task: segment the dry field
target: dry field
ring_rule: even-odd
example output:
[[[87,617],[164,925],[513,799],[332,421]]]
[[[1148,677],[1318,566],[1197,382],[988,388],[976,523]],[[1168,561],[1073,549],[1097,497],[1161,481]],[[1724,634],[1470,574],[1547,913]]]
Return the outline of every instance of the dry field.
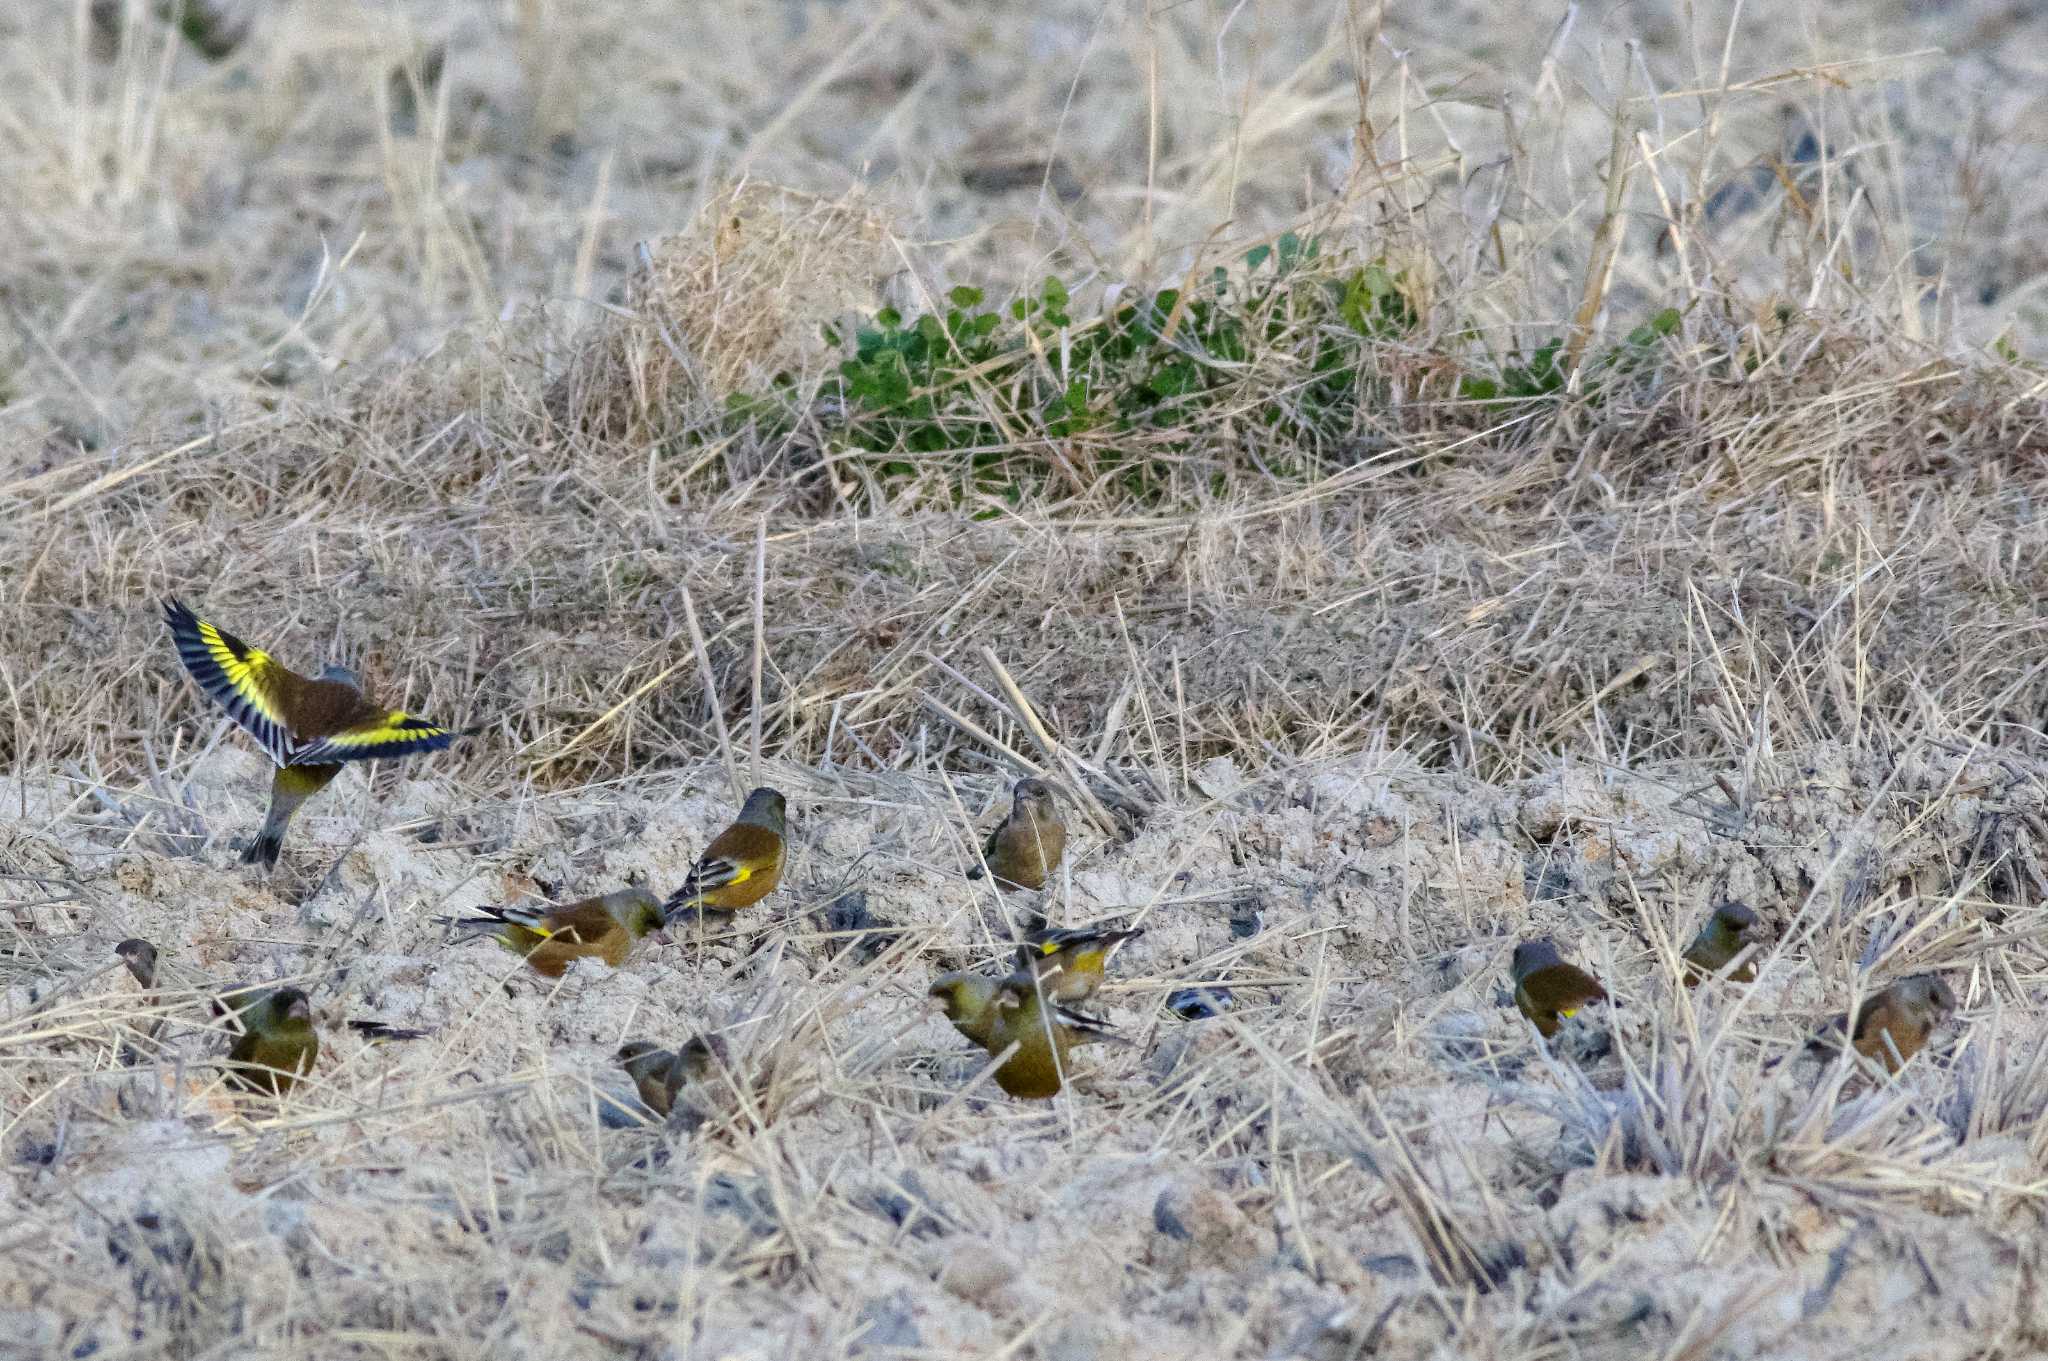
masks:
[[[0,1357],[953,1358],[1994,1358],[2048,1352],[2048,926],[2048,401],[2048,13],[2021,3],[1521,7],[1204,0],[1186,4],[209,0],[173,26],[152,0],[20,0],[0,17],[0,1353]],[[1018,772],[1059,780],[1076,841],[1043,907],[1055,923],[1141,922],[1098,1003],[1131,1043],[1090,1049],[1059,1099],[1010,1101],[924,993],[933,974],[993,963],[1026,906],[961,877]],[[261,817],[269,763],[181,674],[153,602],[171,592],[300,668],[347,659],[409,710],[483,731],[446,754],[347,773],[301,815],[273,880],[235,863]],[[733,927],[655,938],[617,972],[585,962],[554,987],[431,920],[482,904],[674,885],[757,779],[790,793],[793,861],[784,888]],[[1074,318],[948,380],[931,450],[877,449],[821,328],[889,306],[927,314],[958,284],[1005,302],[1054,275]],[[1055,429],[1036,402],[1075,381],[1108,307],[1221,269],[1273,281],[1241,351],[1178,340],[1200,383],[1131,420]],[[215,983],[283,977],[311,992],[325,1047],[311,1079],[279,1103],[226,1096],[195,998]],[[1942,971],[1961,1009],[1896,1081],[1799,1056],[1804,1037],[1891,977]],[[621,1116],[616,1047],[719,1031],[739,1079],[668,1127]],[[1602,975],[1615,1001],[1549,1050],[1508,1003],[1508,952],[1539,933]],[[1677,954],[1712,904],[1751,903],[1772,932],[1756,984],[1678,987]],[[1370,265],[1399,324],[1342,332],[1311,305]],[[159,941],[193,991],[146,999],[110,953],[128,935]],[[1520,370],[1555,336],[1560,382],[1509,401],[1469,381]],[[1321,253],[1285,280],[1246,261],[1289,232]],[[1223,1014],[1187,1021],[1167,1000],[1196,983],[1229,989]],[[430,1032],[376,1045],[345,1024],[367,1018]]]

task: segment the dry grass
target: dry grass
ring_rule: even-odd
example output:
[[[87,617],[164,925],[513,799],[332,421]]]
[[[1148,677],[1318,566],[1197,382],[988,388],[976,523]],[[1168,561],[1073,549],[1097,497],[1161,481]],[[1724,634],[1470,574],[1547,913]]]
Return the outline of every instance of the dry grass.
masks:
[[[687,5],[264,7],[209,63],[140,4],[50,4],[0,18],[1,233],[0,602],[0,1333],[39,1355],[1637,1357],[2035,1355],[2048,1341],[2040,1282],[2048,1103],[2038,999],[2048,981],[2048,672],[2042,654],[2044,410],[2039,19],[1996,4],[1669,16],[1627,7],[1536,32],[1484,5],[1387,16],[1353,6],[775,5],[748,19]],[[1057,388],[1104,299],[1198,279],[1290,229],[1400,273],[1415,323],[1364,342],[1341,425],[1269,421],[1307,402],[1326,332],[1283,294],[1250,353],[1141,429],[1049,436],[1015,395]],[[1078,845],[1049,906],[1057,920],[1143,919],[1104,1002],[1128,1036],[1047,1107],[1005,1101],[922,995],[932,973],[994,959],[1021,911],[959,875],[1017,771],[1046,770],[1068,789]],[[296,664],[339,654],[416,712],[486,727],[483,739],[427,762],[345,778],[303,815],[275,884],[229,867],[260,811],[263,765],[177,675],[151,600],[172,590]],[[684,934],[546,989],[495,950],[445,943],[429,918],[479,903],[674,882],[754,778],[789,789],[797,818],[792,881],[744,931]],[[1052,272],[1074,284],[1076,326],[962,379],[951,410],[1001,431],[990,448],[908,459],[857,448],[821,323],[888,303],[921,312],[962,281],[1004,298]],[[322,1063],[285,1102],[235,1105],[218,1088],[208,990],[247,977],[304,979],[322,1018]],[[1883,979],[1931,968],[1956,984],[1959,1020],[1897,1083],[1785,1054]],[[1502,1003],[1507,949],[1540,931],[1608,980],[1607,1030],[1547,1053]],[[673,1128],[641,1127],[616,1100],[621,1039],[725,1036],[733,1077]],[[1778,939],[1749,990],[1677,987],[1676,952],[1720,897],[1753,903]],[[1475,402],[1458,380],[1557,337],[1590,367],[1548,401]],[[183,973],[150,998],[109,962],[130,933],[170,944]],[[1620,376],[1593,366],[1661,308],[1680,326]],[[1187,1023],[1165,1001],[1192,982],[1228,986],[1228,1014]],[[424,1040],[374,1045],[345,1020],[427,1025]],[[746,415],[780,377],[790,420]]]

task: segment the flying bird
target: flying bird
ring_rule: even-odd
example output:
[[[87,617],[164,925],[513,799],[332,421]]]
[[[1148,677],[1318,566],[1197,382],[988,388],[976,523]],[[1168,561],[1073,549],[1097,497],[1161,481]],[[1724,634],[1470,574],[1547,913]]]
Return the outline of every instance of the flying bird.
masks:
[[[475,730],[457,731],[379,704],[364,693],[357,674],[332,663],[311,679],[284,666],[268,654],[198,616],[175,598],[161,602],[180,660],[197,685],[258,741],[275,764],[269,810],[261,831],[242,856],[243,863],[275,868],[289,823],[300,806],[332,781],[347,761],[393,758],[440,750]]]

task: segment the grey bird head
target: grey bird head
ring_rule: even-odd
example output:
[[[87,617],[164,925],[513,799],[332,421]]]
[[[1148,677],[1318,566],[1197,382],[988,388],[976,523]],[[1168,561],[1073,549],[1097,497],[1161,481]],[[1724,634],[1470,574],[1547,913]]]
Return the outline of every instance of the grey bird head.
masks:
[[[740,823],[766,828],[780,835],[784,833],[786,822],[786,798],[779,790],[763,786],[750,792],[737,819]]]
[[[360,675],[354,670],[331,662],[324,665],[318,677],[319,680],[339,682],[359,691],[362,689]]]

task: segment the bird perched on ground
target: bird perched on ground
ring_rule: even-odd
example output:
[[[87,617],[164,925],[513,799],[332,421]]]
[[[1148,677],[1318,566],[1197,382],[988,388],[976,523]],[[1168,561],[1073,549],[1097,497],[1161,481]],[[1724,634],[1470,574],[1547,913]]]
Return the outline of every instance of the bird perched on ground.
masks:
[[[1057,1005],[1042,990],[1031,973],[1021,971],[1001,980],[968,973],[948,973],[933,981],[928,994],[943,999],[948,1018],[962,1035],[981,1045],[994,1058],[1016,1047],[994,1072],[997,1085],[1009,1095],[1022,1098],[1049,1098],[1061,1091],[1064,1074],[1072,1071],[1068,1051],[1082,1044],[1120,1038],[1105,1024]]]
[[[982,860],[966,872],[970,880],[982,879],[984,864],[1000,890],[1041,890],[1062,859],[1066,837],[1049,784],[1036,778],[1025,778],[1014,784],[1011,813],[991,831],[982,853]]]
[[[1041,929],[1028,932],[1016,949],[1017,969],[1035,972],[1048,999],[1056,1003],[1081,1002],[1094,995],[1103,980],[1107,958],[1119,945],[1142,934],[1142,929],[1105,930],[1083,929]]]
[[[1956,998],[1946,981],[1932,973],[1901,978],[1863,1001],[1852,1018],[1837,1018],[1818,1036],[1808,1043],[1807,1051],[1831,1058],[1841,1053],[1841,1033],[1847,1029],[1854,1049],[1863,1057],[1882,1064],[1893,1075],[1924,1046],[1932,1033],[1956,1009]]]
[[[1562,959],[1553,940],[1542,938],[1517,945],[1512,958],[1511,971],[1515,984],[1515,1000],[1519,1009],[1545,1039],[1554,1036],[1567,1018],[1573,1017],[1582,1006],[1608,998],[1603,988],[1592,975]]]
[[[663,926],[663,909],[659,899],[643,887],[630,887],[554,908],[484,906],[477,909],[479,916],[436,919],[439,923],[492,936],[508,949],[523,956],[534,971],[547,978],[560,978],[576,958],[597,957],[613,968],[621,966],[638,940]]]
[[[659,1116],[668,1117],[673,1110],[677,1096],[688,1082],[708,1082],[728,1061],[728,1052],[721,1037],[697,1036],[673,1052],[644,1040],[629,1041],[617,1050],[616,1059],[634,1082],[642,1102]]]
[[[232,1016],[239,1030],[226,1056],[227,1080],[233,1085],[258,1094],[281,1096],[290,1091],[300,1077],[311,1069],[318,1056],[319,1044],[306,994],[295,987],[245,989],[214,1001],[215,1015]]]
[[[300,675],[235,636],[202,619],[176,599],[166,599],[162,607],[180,658],[197,685],[260,743],[276,765],[268,813],[260,833],[243,854],[242,862],[275,868],[290,820],[301,805],[333,780],[347,761],[392,758],[439,750],[473,731],[456,731],[380,705],[365,694],[355,672],[329,663],[315,679]]]
[[[1686,986],[1694,986],[1724,969],[1747,944],[1758,920],[1754,912],[1742,902],[1730,901],[1718,905],[1682,955]],[[1757,976],[1753,957],[1726,976],[1732,982],[1751,982]]]
[[[784,795],[771,787],[759,787],[750,792],[736,820],[710,842],[682,885],[663,905],[664,920],[672,923],[683,911],[708,909],[727,912],[748,907],[770,894],[779,883],[785,863],[786,803]]]

